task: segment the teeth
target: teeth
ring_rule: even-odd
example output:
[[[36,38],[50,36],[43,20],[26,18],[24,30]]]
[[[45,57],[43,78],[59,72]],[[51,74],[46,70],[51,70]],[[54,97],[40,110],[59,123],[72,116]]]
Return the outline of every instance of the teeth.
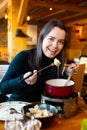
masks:
[[[51,52],[55,52],[55,50],[50,50]]]
[[[61,63],[56,57],[54,60],[54,65],[59,66]]]

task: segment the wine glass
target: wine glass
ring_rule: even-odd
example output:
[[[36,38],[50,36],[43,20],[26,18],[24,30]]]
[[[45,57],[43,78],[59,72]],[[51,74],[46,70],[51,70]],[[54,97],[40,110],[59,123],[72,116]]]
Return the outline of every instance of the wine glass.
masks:
[[[24,125],[22,121],[15,119],[11,120],[5,120],[5,130],[24,130],[23,127],[24,129]]]
[[[21,120],[16,119],[10,120],[5,120],[5,125],[4,126],[5,130],[40,130],[41,126],[41,122],[39,120],[35,119],[32,119],[32,118],[28,120],[23,119]]]
[[[79,64],[80,63],[80,59],[77,57],[75,58],[74,59],[74,63]]]

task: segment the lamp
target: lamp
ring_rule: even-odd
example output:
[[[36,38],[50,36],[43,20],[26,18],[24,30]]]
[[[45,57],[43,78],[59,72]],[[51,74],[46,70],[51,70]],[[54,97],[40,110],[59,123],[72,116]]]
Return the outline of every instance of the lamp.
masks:
[[[17,29],[16,32],[15,36],[18,37],[29,37],[29,36],[23,33],[21,29]]]
[[[27,16],[27,21],[30,21],[30,16]]]
[[[7,8],[5,11],[5,16],[4,16],[7,21],[8,18],[7,10],[8,10]]]
[[[7,13],[6,12],[5,17],[6,21],[8,17]]]
[[[75,30],[75,33],[79,33],[79,30]]]
[[[32,41],[32,37],[29,36],[23,33],[21,29],[17,29],[16,32],[15,36],[18,37],[24,37],[28,38],[28,41]]]

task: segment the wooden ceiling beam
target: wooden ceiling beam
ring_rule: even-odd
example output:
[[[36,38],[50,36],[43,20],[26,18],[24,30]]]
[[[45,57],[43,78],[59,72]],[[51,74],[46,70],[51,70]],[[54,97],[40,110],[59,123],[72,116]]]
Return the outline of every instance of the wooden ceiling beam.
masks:
[[[28,6],[29,0],[26,0],[26,3],[25,0],[21,0],[21,2],[18,14],[18,26],[22,26],[24,22],[25,18],[26,15],[27,17]]]
[[[87,3],[87,1],[84,2],[84,1],[80,4],[78,5],[81,6],[85,6]]]
[[[65,9],[70,11],[83,13],[87,13],[87,8],[84,7],[80,7],[74,4],[65,4],[65,3],[63,4],[59,4],[51,2],[46,2],[48,1],[45,2],[41,2],[37,1],[37,2],[33,0],[31,0],[31,5],[37,6],[50,8],[51,7],[57,9]]]
[[[4,0],[0,3],[0,11],[5,7],[7,7],[8,3],[8,1]]]
[[[6,9],[8,8],[8,1],[4,0],[2,2],[1,0],[0,7],[0,19],[4,17]]]
[[[79,16],[82,16],[83,14],[84,13],[80,13],[78,14],[77,14],[65,17],[66,18],[61,18],[61,20],[72,19],[70,18],[75,18]]]
[[[37,17],[33,17],[36,19],[43,20],[47,18],[55,15],[58,14],[65,12],[65,10],[59,10],[61,11],[57,11],[53,13],[51,13],[47,15],[41,16],[43,17],[39,16],[39,18]]]
[[[70,22],[75,22],[79,23],[79,24],[83,22],[86,22],[83,24],[86,24],[87,22],[87,15],[86,14],[81,16],[80,15],[76,17],[72,18],[74,17],[67,19],[63,19],[64,23],[66,23],[66,24]],[[83,19],[84,19],[84,20],[83,21]],[[82,20],[82,21],[81,22],[81,20]],[[79,22],[77,22],[77,21],[78,21]]]

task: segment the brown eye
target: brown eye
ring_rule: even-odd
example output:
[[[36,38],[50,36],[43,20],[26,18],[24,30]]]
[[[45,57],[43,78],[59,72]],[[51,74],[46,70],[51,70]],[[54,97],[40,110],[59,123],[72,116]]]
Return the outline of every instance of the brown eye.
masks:
[[[49,38],[50,41],[53,41],[55,39],[53,38]]]
[[[49,42],[54,42],[54,38],[49,38]]]
[[[59,39],[58,43],[63,44],[64,44],[64,41],[60,40]]]

